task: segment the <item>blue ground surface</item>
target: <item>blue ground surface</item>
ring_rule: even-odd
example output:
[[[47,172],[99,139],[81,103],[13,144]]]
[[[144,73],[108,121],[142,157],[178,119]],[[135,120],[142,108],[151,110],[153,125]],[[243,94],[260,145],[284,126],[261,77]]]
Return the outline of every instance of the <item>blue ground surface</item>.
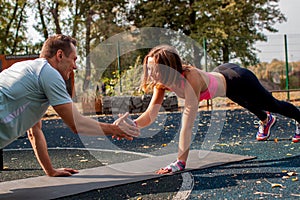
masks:
[[[272,134],[269,140],[260,142],[254,140],[258,125],[254,122],[258,119],[246,110],[239,110],[215,111],[201,111],[196,121],[193,140],[191,149],[209,149],[215,151],[244,155],[256,156],[257,158],[253,160],[216,167],[203,170],[196,170],[191,172],[194,180],[194,187],[188,199],[278,199],[300,199],[300,190],[297,172],[300,172],[300,143],[292,143],[289,139],[294,133],[295,128],[294,121],[276,114],[278,119],[272,130]],[[155,155],[176,152],[180,125],[181,113],[162,113],[153,125],[142,130],[142,136],[132,141],[123,140],[119,141],[104,137],[84,137],[73,134],[59,119],[43,121],[43,128],[49,148],[81,148],[122,150]],[[99,191],[95,191],[68,198],[73,199],[83,198],[88,199],[124,199],[141,197],[145,199],[163,199],[170,198],[179,190],[182,179],[180,174],[168,177],[164,177],[159,180],[150,180],[145,183],[136,183],[124,186],[120,186]],[[9,149],[30,148],[29,140],[25,136],[5,148],[9,153]],[[97,120],[110,123],[114,121],[113,116],[100,116]],[[272,183],[280,184],[284,187],[272,187]],[[293,171],[297,173],[291,177],[286,174]],[[59,157],[53,161],[61,162]],[[132,119],[138,116],[132,114]],[[10,174],[16,173],[10,170]]]

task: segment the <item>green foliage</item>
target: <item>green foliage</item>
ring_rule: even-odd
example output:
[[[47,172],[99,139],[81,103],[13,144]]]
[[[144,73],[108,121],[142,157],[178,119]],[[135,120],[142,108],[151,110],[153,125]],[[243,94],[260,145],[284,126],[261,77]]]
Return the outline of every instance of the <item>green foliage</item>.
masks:
[[[204,1],[200,0],[178,1],[171,1],[140,1],[132,11],[129,19],[133,21],[137,27],[150,26],[168,28],[181,31],[187,35],[190,36],[201,44],[205,37],[208,42],[208,53],[213,60],[219,63],[227,62],[232,59],[240,59],[243,64],[254,64],[258,62],[255,51],[254,43],[258,41],[265,41],[266,37],[263,32],[264,29],[273,32],[277,31],[273,26],[278,22],[280,23],[286,20],[284,16],[280,11],[278,7],[278,0],[257,0],[253,1],[235,0],[221,0]]]
[[[266,37],[262,31],[267,30],[271,32],[276,32],[277,30],[273,27],[276,22],[281,22],[285,21],[285,18],[278,8],[278,0],[258,0],[254,2],[253,1],[233,0],[227,0],[223,1],[206,1],[205,3],[201,1],[197,2],[198,12],[203,13],[197,20],[198,35],[200,35],[207,38],[209,42],[208,48],[209,54],[220,63],[227,62],[231,59],[239,58],[243,64],[254,64],[258,62],[255,51],[254,43],[258,41],[265,41]]]
[[[138,1],[118,0],[114,1],[96,0],[59,0],[55,1],[47,0],[20,0],[16,1],[6,0],[0,0],[0,28],[0,54],[15,54],[38,53],[44,40],[50,35],[57,33],[72,35],[78,40],[79,71],[76,76],[82,86],[81,91],[94,90],[96,84],[106,83],[107,93],[112,94],[136,94],[139,83],[142,58],[147,53],[148,49],[140,49],[133,52],[117,55],[116,43],[107,48],[97,49],[105,40],[118,33],[128,30],[132,31],[145,27],[159,27],[185,34],[201,45],[203,40],[207,39],[207,48],[211,63],[222,63],[233,59],[238,60],[245,65],[258,63],[254,43],[258,41],[265,41],[266,37],[263,31],[277,32],[273,25],[286,21],[285,17],[278,8],[278,0],[256,0],[252,1],[236,0],[214,0],[208,1],[196,0]],[[183,57],[191,64],[199,66],[204,57],[204,51],[192,44],[181,45],[179,39],[174,41],[185,56]],[[28,41],[29,36],[27,24],[30,15],[34,20],[33,27],[39,32],[42,39],[36,42]],[[146,36],[140,35],[135,38],[142,46],[149,46],[149,42],[157,41],[161,43],[168,40],[162,37],[155,41],[157,34],[146,34]],[[262,72],[261,78],[268,76]]]
[[[28,16],[27,11],[26,13],[27,1],[25,0],[21,0],[17,1],[1,1],[0,10],[1,15],[0,18],[0,25],[1,29],[0,34],[0,54],[17,54],[15,53],[23,54],[27,53],[27,49],[26,38],[27,40],[26,31],[27,29],[26,24]]]
[[[140,95],[143,93],[142,92],[139,87],[140,87],[141,79],[143,72],[143,68],[141,64],[141,57],[137,57],[136,61],[134,66],[130,66],[122,75],[118,82],[115,86],[115,91],[117,95],[126,95],[135,96]]]

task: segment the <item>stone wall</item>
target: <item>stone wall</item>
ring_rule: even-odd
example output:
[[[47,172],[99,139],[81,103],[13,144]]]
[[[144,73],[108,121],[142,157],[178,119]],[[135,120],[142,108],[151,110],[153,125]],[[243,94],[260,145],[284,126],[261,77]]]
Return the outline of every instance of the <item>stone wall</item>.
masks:
[[[123,113],[127,112],[132,113],[140,113],[144,112],[147,108],[149,104],[151,99],[151,95],[144,95],[142,96],[118,96],[114,97],[106,96],[102,97],[101,101],[93,102],[89,102],[89,104],[86,103],[88,102],[84,102],[83,113],[86,114],[91,114],[91,107],[93,107],[97,108],[97,112],[95,109],[94,113],[101,114]],[[177,111],[178,109],[178,100],[176,96],[170,95],[172,96],[165,96],[164,99],[161,110],[159,111]],[[97,104],[102,104],[100,105]]]

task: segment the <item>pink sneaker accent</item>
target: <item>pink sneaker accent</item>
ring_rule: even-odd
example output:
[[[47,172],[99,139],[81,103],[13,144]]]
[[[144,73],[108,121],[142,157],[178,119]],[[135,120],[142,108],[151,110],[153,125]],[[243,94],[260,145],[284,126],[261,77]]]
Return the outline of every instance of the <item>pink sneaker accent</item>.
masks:
[[[298,122],[296,122],[296,129],[295,134],[292,139],[292,143],[293,142],[295,143],[300,142],[300,126]]]
[[[295,143],[300,142],[300,135],[295,134],[292,139],[292,143],[293,142]]]
[[[183,171],[185,169],[186,163],[183,161],[178,160],[176,161],[175,161],[169,165],[164,168],[164,170],[168,170],[168,172],[174,172],[172,173],[179,171]]]
[[[267,124],[265,126],[261,121],[260,124],[259,129],[256,135],[256,139],[259,141],[267,140],[270,136],[270,132],[271,128],[274,124],[276,121],[276,117],[271,115],[272,114],[268,114],[268,118],[269,120]]]

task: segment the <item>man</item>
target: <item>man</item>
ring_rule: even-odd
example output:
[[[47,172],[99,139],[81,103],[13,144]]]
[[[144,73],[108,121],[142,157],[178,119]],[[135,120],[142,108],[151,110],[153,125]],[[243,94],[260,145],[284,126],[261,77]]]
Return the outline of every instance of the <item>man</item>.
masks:
[[[45,173],[49,176],[68,176],[79,171],[71,168],[54,169],[49,158],[46,141],[42,129],[42,124],[41,120],[50,104],[69,128],[75,133],[94,136],[105,135],[111,135],[118,138],[125,138],[130,140],[134,137],[139,135],[139,129],[124,122],[128,114],[123,116],[112,124],[102,123],[82,115],[78,111],[74,105],[70,96],[67,91],[64,79],[68,80],[73,70],[77,68],[76,63],[77,56],[76,49],[76,40],[68,36],[62,35],[55,35],[47,39],[43,46],[40,54],[40,58],[34,60],[19,62],[0,73],[0,148],[3,148],[25,132],[27,131],[28,137],[38,160]]]

